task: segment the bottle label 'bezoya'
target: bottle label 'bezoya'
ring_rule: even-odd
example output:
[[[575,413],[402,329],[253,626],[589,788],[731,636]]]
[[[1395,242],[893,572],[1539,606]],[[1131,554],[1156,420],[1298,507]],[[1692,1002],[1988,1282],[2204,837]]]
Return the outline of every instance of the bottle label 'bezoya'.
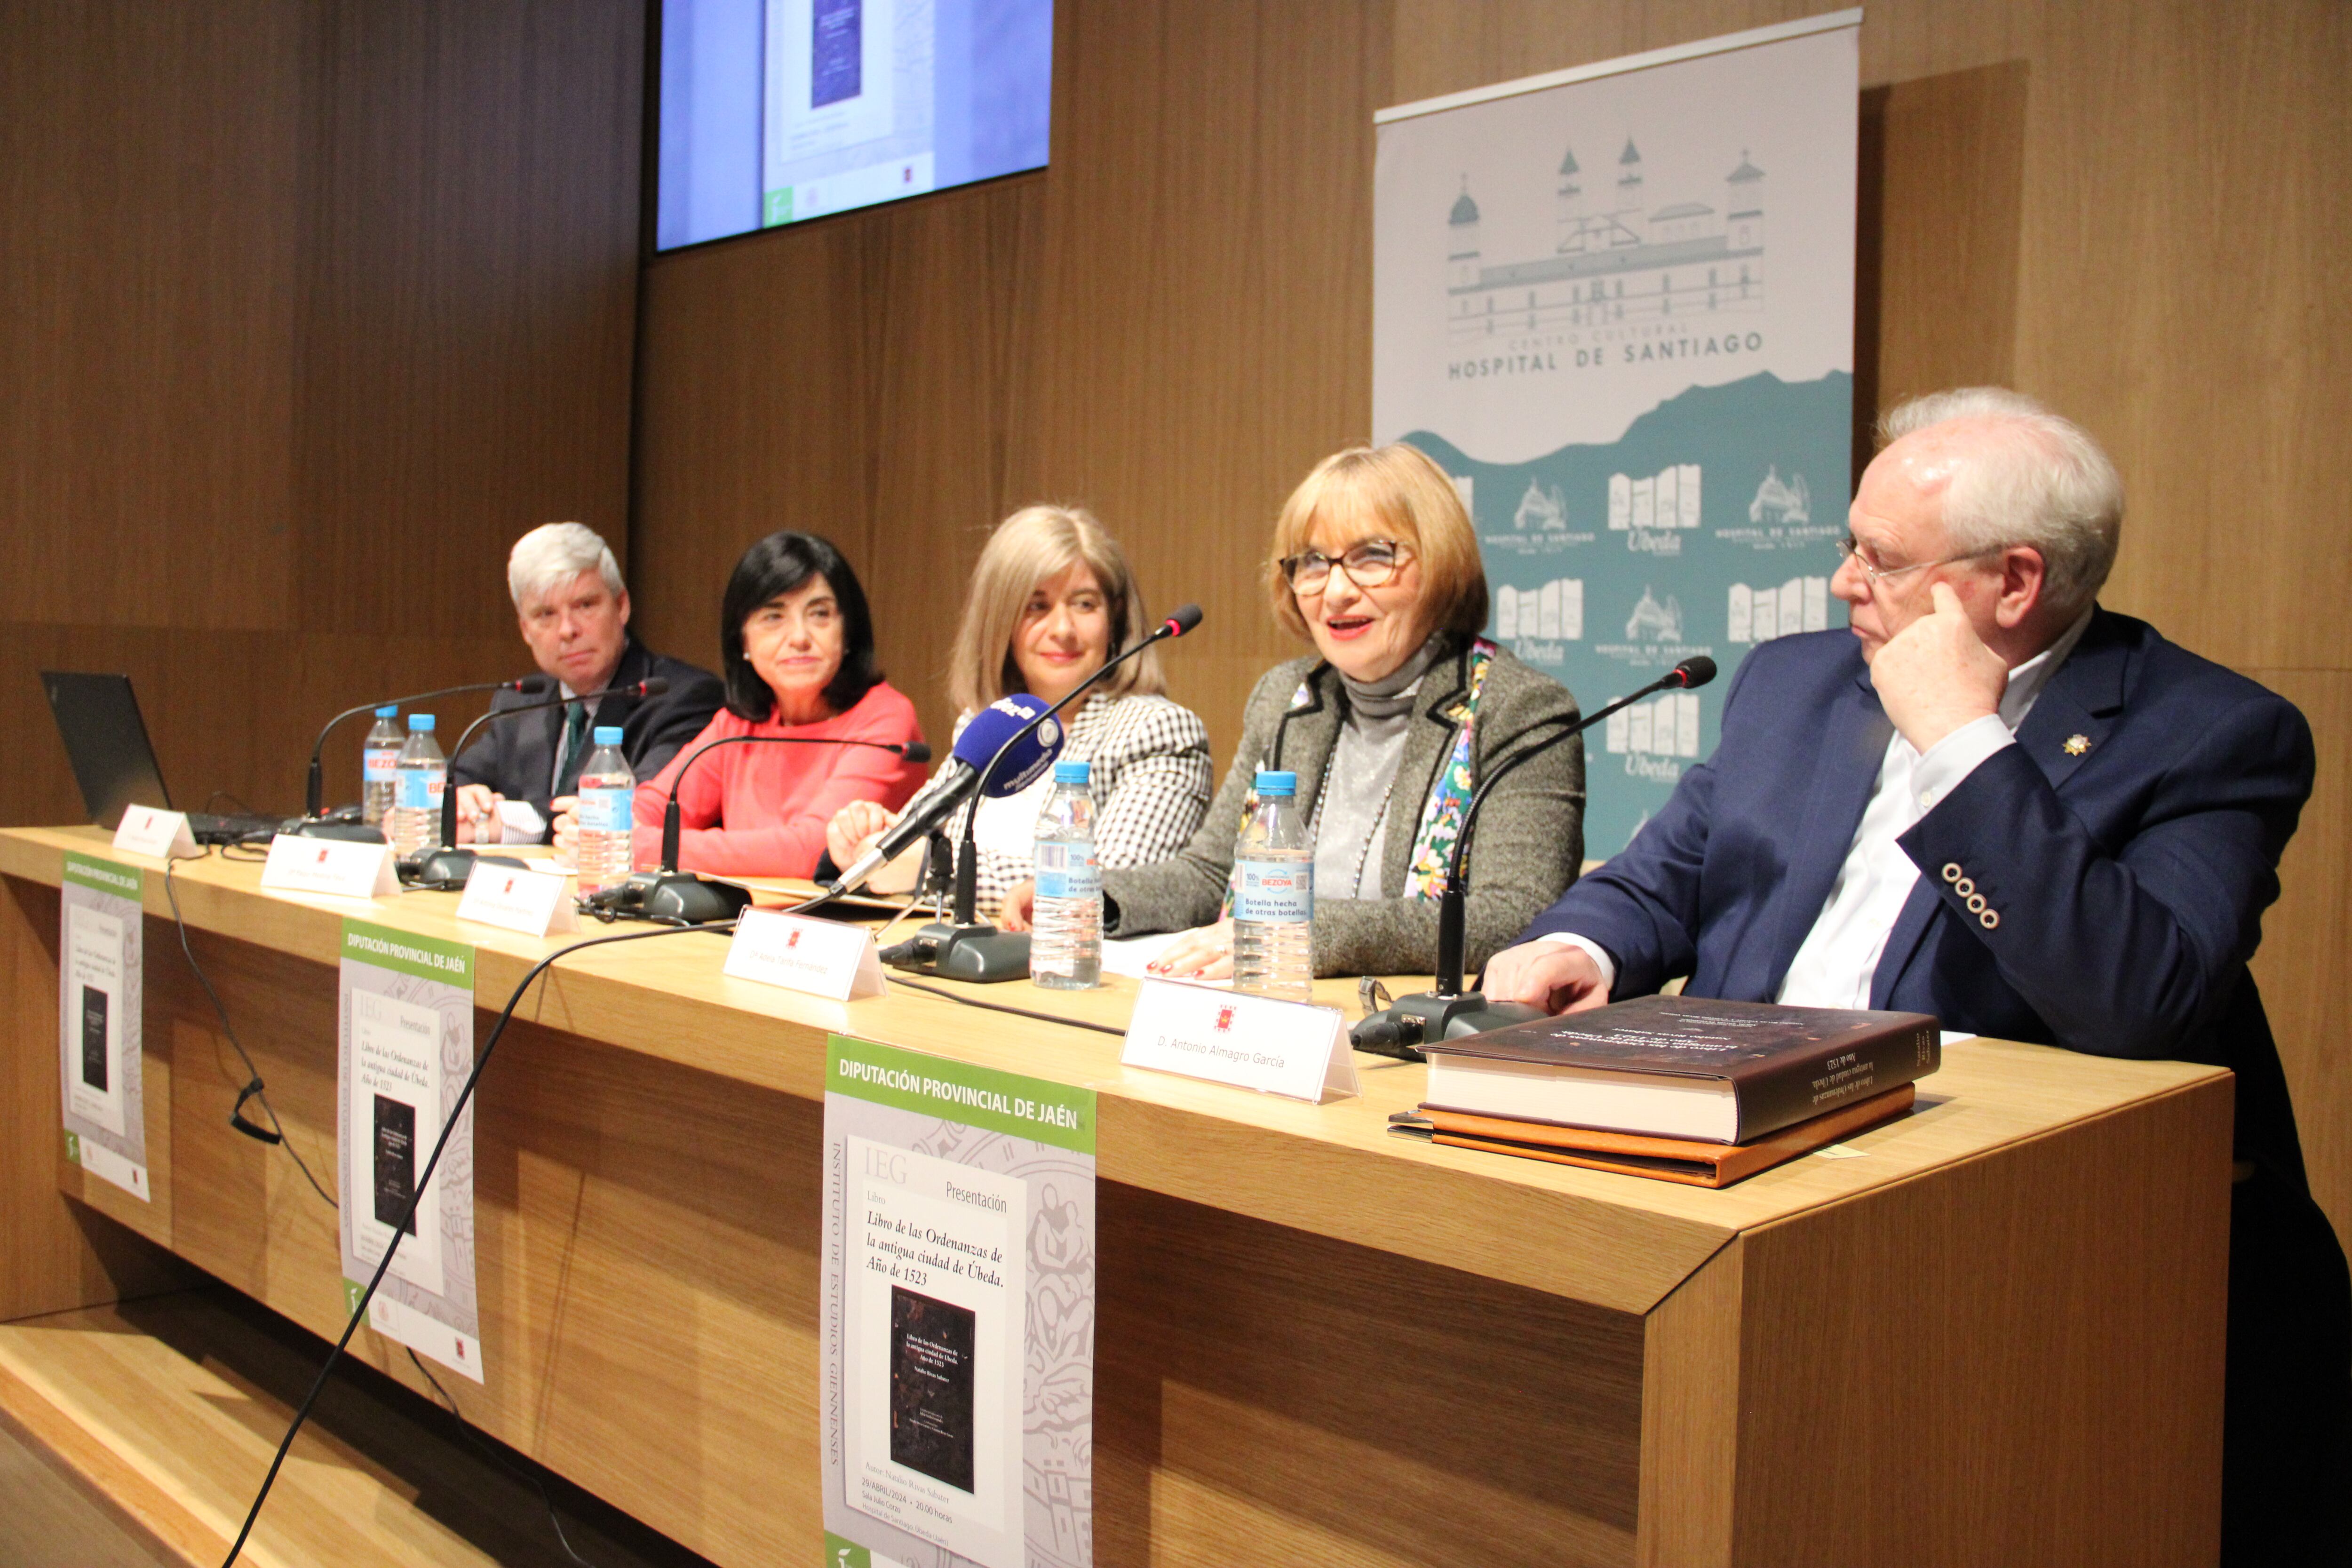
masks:
[[[1285,923],[1310,921],[1313,903],[1313,863],[1304,859],[1260,860],[1244,858],[1236,860],[1233,914],[1235,919],[1253,922]]]

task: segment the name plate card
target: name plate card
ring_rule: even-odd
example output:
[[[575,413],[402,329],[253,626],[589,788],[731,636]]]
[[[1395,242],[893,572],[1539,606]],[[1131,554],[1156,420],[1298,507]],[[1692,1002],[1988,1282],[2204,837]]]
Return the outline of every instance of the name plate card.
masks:
[[[1360,1086],[1340,1013],[1332,1008],[1162,980],[1145,980],[1132,1015],[1121,1059],[1124,1065],[1152,1068],[1312,1102],[1359,1094]]]
[[[163,858],[196,857],[200,852],[184,813],[135,805],[126,807],[111,843],[115,849]]]
[[[884,980],[875,945],[866,928],[770,911],[748,910],[740,918],[724,967],[725,974],[839,1001],[856,1000],[885,994]]]
[[[560,871],[505,865],[477,858],[470,871],[455,918],[494,926],[533,936],[578,931],[579,924],[569,877]]]
[[[281,834],[273,837],[260,885],[264,890],[331,895],[364,899],[394,895],[399,891],[392,846]]]

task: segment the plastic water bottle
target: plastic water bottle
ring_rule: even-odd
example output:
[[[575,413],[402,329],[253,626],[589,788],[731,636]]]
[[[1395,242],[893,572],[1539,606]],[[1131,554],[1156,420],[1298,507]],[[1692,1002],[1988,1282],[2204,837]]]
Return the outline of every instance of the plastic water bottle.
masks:
[[[625,731],[618,726],[596,726],[592,732],[593,748],[578,777],[578,826],[576,859],[579,895],[583,896],[625,880],[633,869],[633,802],[636,780],[621,749]]]
[[[375,710],[375,723],[363,740],[362,819],[369,826],[380,826],[396,800],[397,766],[404,738],[395,721],[397,707],[388,706]]]
[[[1057,989],[1087,989],[1099,984],[1101,963],[1101,875],[1094,835],[1095,805],[1090,791],[1090,764],[1078,761],[1054,763],[1054,788],[1037,821],[1034,837],[1035,900],[1030,965],[1032,978],[1038,986]]]
[[[1256,802],[1238,835],[1234,857],[1233,922],[1235,990],[1302,1002],[1311,998],[1314,836],[1297,802],[1297,774],[1290,772],[1259,772],[1255,777]]]
[[[432,714],[411,714],[407,720],[408,734],[396,762],[396,800],[388,816],[389,839],[398,855],[404,858],[438,844],[447,766],[435,738],[436,720]]]

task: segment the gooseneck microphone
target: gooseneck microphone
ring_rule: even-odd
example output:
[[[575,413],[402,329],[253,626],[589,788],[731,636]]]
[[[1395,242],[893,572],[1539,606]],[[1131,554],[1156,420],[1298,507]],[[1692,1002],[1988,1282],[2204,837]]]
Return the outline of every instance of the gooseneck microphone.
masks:
[[[489,858],[499,864],[522,864],[509,857],[479,857],[475,850],[457,848],[457,787],[445,783],[438,845],[421,851],[412,874],[416,886],[430,889],[462,887],[478,858]],[[488,710],[467,727],[447,754],[452,764],[478,729],[491,721],[519,714],[564,706],[573,702],[591,703],[614,695],[637,700],[666,694],[670,685],[666,678],[653,677],[641,681],[577,694],[569,698],[560,696]],[[546,678],[539,677],[543,690]]]
[[[1480,992],[1464,990],[1468,848],[1479,812],[1496,786],[1519,766],[1636,702],[1664,690],[1692,689],[1709,684],[1717,672],[1713,658],[1695,655],[1659,679],[1588,715],[1563,721],[1559,731],[1501,761],[1473,792],[1453,846],[1439,900],[1437,946],[1433,991],[1400,997],[1391,1006],[1367,1016],[1349,1030],[1355,1049],[1413,1060],[1423,1059],[1418,1046],[1431,1038],[1454,1038],[1546,1016],[1540,1009],[1514,1003],[1488,1003]]]
[[[701,745],[688,754],[674,777],[664,812],[660,865],[656,870],[635,872],[620,883],[601,889],[583,901],[586,908],[607,920],[625,915],[687,925],[732,920],[751,904],[751,893],[740,886],[677,869],[683,827],[677,795],[688,772],[710,752],[730,744],[793,744],[856,746],[886,751],[919,764],[929,763],[932,753],[925,742],[892,742],[847,737],[744,735],[722,736]]]
[[[1028,973],[1029,933],[1005,933],[976,919],[978,855],[976,844],[977,802],[964,819],[955,874],[952,920],[931,922],[881,954],[885,963],[908,971],[989,983],[1023,978]],[[969,795],[1016,795],[1035,780],[1060,752],[1063,738],[1055,722],[1059,714],[1118,667],[1155,645],[1184,635],[1199,626],[1203,615],[1197,604],[1186,604],[1163,619],[1151,632],[1110,658],[1055,702],[1022,722],[996,746],[971,778],[937,794],[958,795],[943,805],[924,832]],[[859,880],[915,840],[908,834],[886,854],[881,841],[858,862]],[[845,874],[830,890],[838,892],[849,880]],[[968,738],[982,721],[976,717],[964,734]],[[966,752],[960,737],[957,752],[961,759]]]
[[[397,698],[375,700],[347,709],[333,717],[320,729],[309,759],[304,820],[314,823],[323,812],[322,752],[330,733],[343,721],[383,706],[404,707],[446,696],[491,692],[514,691],[533,699],[542,696],[554,685],[545,674],[535,674],[512,680],[461,685]]]

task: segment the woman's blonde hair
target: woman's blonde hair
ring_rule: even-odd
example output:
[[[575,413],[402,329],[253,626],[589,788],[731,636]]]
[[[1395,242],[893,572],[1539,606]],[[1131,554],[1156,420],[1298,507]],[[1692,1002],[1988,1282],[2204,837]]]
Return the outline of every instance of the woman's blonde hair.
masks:
[[[1276,521],[1265,583],[1276,621],[1297,637],[1311,637],[1281,563],[1284,559],[1303,552],[1321,524],[1328,522],[1342,541],[1387,536],[1411,547],[1420,564],[1428,628],[1474,634],[1483,629],[1488,616],[1488,595],[1475,528],[1453,482],[1433,459],[1402,442],[1381,447],[1358,447],[1343,450],[1320,462],[1290,495]]]
[[[1090,513],[1080,508],[1035,504],[1014,512],[994,529],[973,570],[950,657],[948,683],[950,700],[961,712],[975,712],[1008,693],[1027,689],[1013,654],[1013,638],[1036,586],[1076,563],[1088,566],[1106,597],[1112,655],[1139,639],[1150,626],[1145,605],[1121,546]],[[1165,683],[1155,647],[1123,664],[1094,689],[1113,698],[1137,693],[1163,695]]]

